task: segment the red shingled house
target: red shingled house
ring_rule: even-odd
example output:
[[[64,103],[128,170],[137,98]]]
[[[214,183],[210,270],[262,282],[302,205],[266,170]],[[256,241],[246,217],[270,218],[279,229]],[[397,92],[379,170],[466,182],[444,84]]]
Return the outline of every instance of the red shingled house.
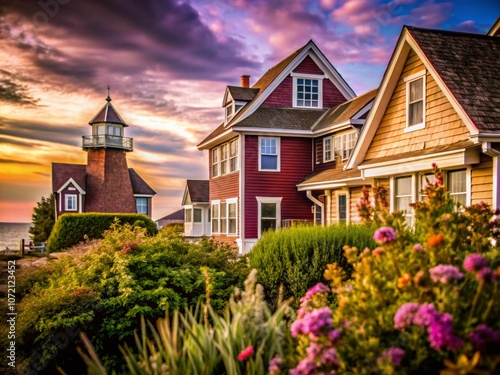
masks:
[[[152,198],[156,193],[133,169],[127,167],[126,152],[133,151],[133,139],[124,137],[124,129],[128,127],[111,103],[111,99],[108,93],[107,102],[93,119],[89,123],[92,127],[92,135],[83,137],[83,150],[87,152],[87,165],[52,163],[52,182],[53,192],[56,198],[56,216],[66,213],[98,212],[117,213],[142,213],[151,217],[152,209]]]
[[[338,156],[340,171],[355,144],[359,130],[370,107],[376,92],[354,99],[356,95],[312,40],[272,68],[250,88],[248,76],[242,76],[241,87],[227,86],[222,103],[225,113],[225,121],[198,145],[199,150],[208,150],[210,177],[208,185],[208,200],[204,203],[210,205],[211,234],[215,239],[237,245],[241,253],[248,252],[266,230],[275,229],[303,221],[325,223],[323,208],[325,200],[322,190],[314,190],[314,180],[298,189],[297,185],[306,178],[335,165]],[[336,132],[345,133],[339,136],[336,153],[333,148],[337,139],[331,136]],[[331,151],[324,159],[324,144],[329,146]],[[358,172],[358,183],[362,183]]]

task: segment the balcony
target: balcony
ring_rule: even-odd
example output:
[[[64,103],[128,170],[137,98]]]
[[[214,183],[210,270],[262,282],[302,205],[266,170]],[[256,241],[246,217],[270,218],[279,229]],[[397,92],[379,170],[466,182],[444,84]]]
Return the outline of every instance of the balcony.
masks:
[[[133,139],[119,136],[105,135],[95,135],[91,136],[82,136],[83,141],[82,146],[84,148],[112,148],[121,149],[127,151],[133,151]]]

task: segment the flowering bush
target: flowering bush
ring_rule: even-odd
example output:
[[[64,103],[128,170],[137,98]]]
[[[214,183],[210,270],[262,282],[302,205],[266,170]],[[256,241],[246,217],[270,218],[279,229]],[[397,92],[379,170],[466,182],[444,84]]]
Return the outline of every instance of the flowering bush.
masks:
[[[500,272],[500,252],[496,244],[499,234],[500,219],[487,205],[482,203],[469,207],[457,207],[446,191],[440,170],[434,166],[435,180],[424,189],[425,200],[413,205],[416,222],[414,229],[407,227],[401,214],[372,213],[383,220],[382,226],[375,231],[374,239],[378,246],[374,250],[345,247],[343,253],[354,269],[351,279],[347,278],[342,268],[334,264],[328,266],[325,275],[336,298],[336,306],[328,306],[328,293],[323,286],[317,286],[310,290],[301,301],[296,320],[291,327],[291,334],[297,339],[296,360],[268,369],[273,374],[315,374],[347,373],[352,374],[500,374],[500,298],[498,291]]]

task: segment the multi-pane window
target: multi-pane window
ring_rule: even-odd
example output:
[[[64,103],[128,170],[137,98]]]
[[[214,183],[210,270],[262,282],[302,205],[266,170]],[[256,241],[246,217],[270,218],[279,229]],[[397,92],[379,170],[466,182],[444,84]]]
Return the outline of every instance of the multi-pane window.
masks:
[[[316,204],[314,205],[315,213],[315,224],[318,225],[322,225],[322,206]]]
[[[238,168],[238,145],[237,140],[234,140],[229,143],[229,171],[232,172],[236,171]]]
[[[192,209],[188,208],[186,209],[185,210],[185,222],[187,223],[191,223],[192,219]]]
[[[349,158],[355,146],[356,141],[358,134],[357,132],[350,132],[352,133],[344,134],[342,136],[342,160],[345,160]]]
[[[110,125],[109,127],[108,125],[108,134],[114,136],[121,136],[121,126],[114,126]]]
[[[341,222],[345,222],[347,219],[347,196],[345,195],[339,195],[338,198],[338,221]]]
[[[226,121],[230,119],[232,117],[233,113],[233,105],[232,103],[228,105],[227,105],[225,109],[226,109]]]
[[[405,212],[406,220],[407,222],[411,223],[412,213],[410,205],[412,202],[412,176],[406,176],[404,177],[399,177],[395,179],[395,210],[398,211]]]
[[[221,175],[225,174],[227,173],[228,153],[228,144],[226,143],[221,146],[221,164],[220,162]]]
[[[466,174],[466,170],[459,170],[453,171],[448,172],[447,177],[447,188],[451,197],[453,198],[456,203],[460,203],[463,207],[467,205],[467,189]]]
[[[320,100],[319,85],[319,79],[314,79],[296,78],[296,105],[299,107],[319,107]]]
[[[77,209],[77,196],[75,195],[66,195],[65,198],[65,209],[68,211],[76,211]]]
[[[279,138],[264,137],[260,137],[260,164],[259,169],[269,171],[279,171]]]
[[[136,207],[137,213],[146,214],[148,213],[148,203],[147,198],[142,197],[138,197],[137,199],[136,197]]]
[[[221,203],[220,206],[220,233],[226,233],[227,231],[227,204],[225,203]]]
[[[220,204],[218,203],[213,203],[212,205],[211,212],[212,232],[213,233],[219,233],[219,214]]]
[[[201,223],[202,221],[202,210],[198,208],[194,208],[196,209],[193,209],[193,222],[196,223]]]
[[[406,92],[407,126],[409,128],[415,126],[423,127],[425,114],[425,71],[422,71],[405,79],[407,94]]]
[[[331,161],[332,159],[332,147],[331,149],[332,143],[332,139],[331,137],[327,137],[323,139],[323,161],[326,162]]]
[[[228,203],[227,206],[227,212],[228,228],[227,233],[228,231],[228,235],[236,235],[237,233],[237,208],[236,203]]]
[[[219,150],[220,149],[216,148],[212,150],[212,177],[217,177],[219,174]]]
[[[276,230],[277,226],[277,203],[261,203],[261,234],[269,230]]]

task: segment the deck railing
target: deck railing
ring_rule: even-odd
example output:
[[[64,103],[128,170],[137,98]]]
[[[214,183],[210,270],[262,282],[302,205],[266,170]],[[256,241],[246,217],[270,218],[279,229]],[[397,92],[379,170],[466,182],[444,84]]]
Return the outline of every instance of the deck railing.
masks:
[[[108,135],[93,135],[91,136],[82,136],[83,142],[82,144],[83,148],[107,147],[123,149],[127,151],[132,151],[133,147],[133,139],[124,137]]]

